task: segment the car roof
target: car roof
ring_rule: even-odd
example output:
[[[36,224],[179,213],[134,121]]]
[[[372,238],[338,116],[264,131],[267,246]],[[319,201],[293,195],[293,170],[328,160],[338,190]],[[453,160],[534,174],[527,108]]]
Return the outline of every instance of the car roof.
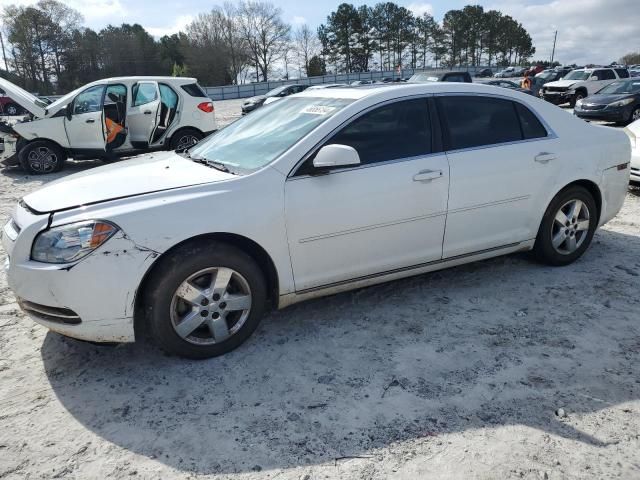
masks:
[[[504,96],[505,89],[500,87],[479,83],[453,82],[432,82],[430,83],[400,83],[337,87],[328,89],[307,89],[300,93],[294,96],[299,97],[336,98],[352,99],[357,100],[362,98],[379,96],[390,97],[399,97],[413,95],[447,93],[497,93]]]
[[[190,77],[155,76],[123,76],[119,77],[111,77],[97,80],[87,84],[80,88],[82,88],[97,84],[108,83],[120,81],[158,81],[176,84],[182,84],[197,83],[197,79]]]

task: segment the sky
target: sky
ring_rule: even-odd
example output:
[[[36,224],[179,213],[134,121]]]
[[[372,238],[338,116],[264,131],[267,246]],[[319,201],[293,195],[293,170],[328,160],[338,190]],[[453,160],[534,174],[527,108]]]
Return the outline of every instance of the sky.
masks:
[[[633,51],[640,51],[640,0],[490,0],[486,1],[432,0],[395,0],[418,14],[429,12],[439,22],[448,10],[460,8],[468,4],[480,4],[486,9],[496,9],[511,16],[523,24],[532,37],[537,52],[533,59],[550,59],[553,43],[554,32],[558,30],[558,35],[555,58],[563,64],[584,63],[608,64]],[[198,14],[225,0],[206,3],[199,0],[64,0],[65,4],[78,10],[85,16],[85,25],[98,30],[108,24],[139,23],[156,37],[177,32],[182,29]],[[314,28],[325,21],[328,14],[339,6],[340,0],[270,0],[281,9],[285,20],[294,26],[305,23]],[[9,4],[33,4],[38,0],[0,0],[0,7]],[[375,5],[376,1],[355,0],[350,2],[356,6],[364,4]]]

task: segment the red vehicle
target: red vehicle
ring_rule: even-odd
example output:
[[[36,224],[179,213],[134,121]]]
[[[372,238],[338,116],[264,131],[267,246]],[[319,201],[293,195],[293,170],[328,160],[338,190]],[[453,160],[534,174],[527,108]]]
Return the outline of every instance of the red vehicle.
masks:
[[[544,67],[541,65],[535,65],[537,66],[533,66],[525,72],[525,75],[531,76],[532,77],[543,71],[544,71]]]
[[[19,114],[23,109],[17,104],[9,97],[6,94],[4,90],[0,89],[0,115],[9,115],[11,116]]]

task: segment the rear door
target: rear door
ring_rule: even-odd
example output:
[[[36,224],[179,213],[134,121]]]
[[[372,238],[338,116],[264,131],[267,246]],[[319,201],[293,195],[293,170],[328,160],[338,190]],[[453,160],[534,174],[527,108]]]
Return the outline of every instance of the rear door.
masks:
[[[587,86],[589,91],[589,95],[593,94],[603,88],[617,79],[616,75],[612,69],[600,69],[594,71],[591,76]]]
[[[133,85],[132,90],[130,106],[127,115],[127,122],[129,130],[129,137],[133,146],[137,148],[146,148],[149,144],[159,120],[161,102],[159,88],[157,82],[153,81],[141,81]]]
[[[453,94],[437,97],[439,111],[443,118],[445,142],[450,168],[450,184],[446,227],[442,258],[448,258],[506,246],[535,238],[538,226],[540,206],[544,202],[561,160],[556,138],[527,106],[503,97]]]
[[[65,118],[64,124],[71,149],[104,150],[105,146],[105,141],[103,117],[103,100],[105,84],[89,87],[78,94],[67,108],[71,108],[71,115]]]

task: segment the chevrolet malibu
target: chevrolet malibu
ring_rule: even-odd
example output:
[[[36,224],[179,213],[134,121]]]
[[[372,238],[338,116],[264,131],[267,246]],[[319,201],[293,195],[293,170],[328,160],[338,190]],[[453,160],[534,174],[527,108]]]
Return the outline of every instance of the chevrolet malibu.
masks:
[[[614,217],[622,206],[629,179],[631,143],[623,131],[588,124],[539,99],[502,88],[472,84],[432,83],[310,90],[268,105],[224,128],[185,153],[161,153],[67,177],[22,198],[2,233],[9,284],[23,309],[33,320],[63,335],[98,342],[131,342],[143,331],[148,331],[160,347],[171,353],[194,358],[212,357],[233,350],[251,335],[267,308],[282,308],[303,300],[515,252],[531,250],[540,261],[559,266],[570,264],[586,252],[596,229]]]

